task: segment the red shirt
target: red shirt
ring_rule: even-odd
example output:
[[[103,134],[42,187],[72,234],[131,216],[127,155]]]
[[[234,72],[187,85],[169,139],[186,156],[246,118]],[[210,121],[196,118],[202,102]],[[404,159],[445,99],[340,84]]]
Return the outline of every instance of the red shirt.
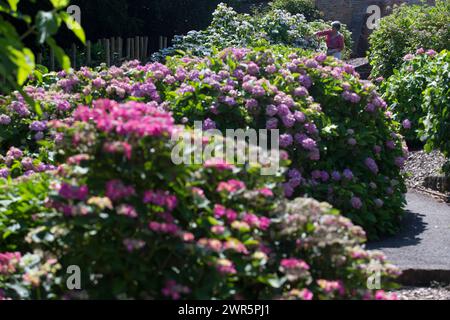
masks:
[[[342,34],[340,33],[335,34],[337,35],[333,35],[333,31],[331,30],[324,30],[326,31],[317,32],[316,35],[319,36],[326,36],[326,42],[328,49],[337,49],[341,52],[344,48],[344,38]]]

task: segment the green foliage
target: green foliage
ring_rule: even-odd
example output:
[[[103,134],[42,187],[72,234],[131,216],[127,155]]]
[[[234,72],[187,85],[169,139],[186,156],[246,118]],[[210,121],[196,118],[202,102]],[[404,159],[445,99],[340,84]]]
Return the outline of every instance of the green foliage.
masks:
[[[279,9],[284,10],[294,15],[297,14],[303,14],[308,21],[313,21],[321,18],[322,15],[315,5],[315,0],[275,0],[269,4],[274,9]]]
[[[369,39],[370,46],[369,57],[369,61],[373,68],[372,73],[372,77],[377,77],[382,76],[386,78],[393,74],[394,69],[398,69],[401,65],[403,56],[420,48],[429,48],[438,51],[445,49],[450,49],[450,2],[447,0],[438,0],[435,6],[429,6],[425,4],[417,5],[404,5],[394,8],[393,13],[381,19],[379,28],[372,33]]]
[[[329,28],[328,24],[321,20],[317,20],[309,23],[302,14],[291,14],[286,11],[278,9],[270,10],[261,14],[239,14],[233,8],[221,3],[213,14],[213,20],[206,30],[198,31],[190,31],[187,35],[174,37],[172,47],[163,50],[153,55],[153,60],[161,61],[167,56],[183,52],[199,56],[212,55],[215,51],[230,47],[258,47],[266,45],[285,45],[291,47],[316,50],[325,50],[325,44],[318,41],[313,35],[317,31]],[[341,30],[345,38],[346,50],[344,50],[344,57],[349,57],[352,45],[351,34],[344,25]]]
[[[372,275],[368,267],[376,265],[383,280],[383,288],[390,288],[399,271],[385,262],[382,253],[363,250],[364,232],[327,204],[304,198],[287,201],[280,198],[278,182],[282,180],[283,167],[273,176],[262,176],[258,165],[231,165],[221,162],[210,162],[203,165],[186,164],[174,165],[171,158],[175,141],[170,140],[173,119],[154,102],[148,105],[132,102],[121,105],[109,100],[95,101],[92,108],[79,107],[70,122],[54,121],[52,127],[66,137],[58,144],[60,161],[64,162],[57,175],[40,177],[36,175],[26,180],[15,180],[9,185],[11,190],[0,204],[26,233],[28,249],[40,248],[47,257],[57,256],[59,264],[53,259],[32,272],[18,268],[19,253],[5,253],[0,256],[1,267],[7,266],[8,272],[0,274],[0,298],[19,296],[10,284],[25,288],[23,299],[36,297],[34,292],[29,293],[30,283],[50,297],[105,299],[234,299],[307,299],[388,298],[382,291],[373,291],[366,288],[367,278]],[[82,292],[69,291],[64,287],[65,267],[76,264],[82,271]],[[14,211],[17,202],[24,203],[32,196],[37,206],[25,206],[21,213]],[[26,192],[33,183],[43,192],[39,198]],[[5,241],[8,247],[17,243],[17,238],[7,237]],[[108,131],[102,126],[112,119],[118,119]],[[188,138],[199,139],[188,130]],[[42,212],[37,220],[33,215],[37,212]],[[54,274],[61,265],[60,273]]]
[[[425,107],[427,114],[422,121],[425,129],[421,133],[426,140],[425,149],[429,151],[435,148],[439,148],[448,158],[450,155],[450,51],[445,50],[436,56],[435,60],[430,63],[429,69],[431,73],[428,86],[423,93]],[[447,163],[443,168],[445,173],[450,176],[450,165]]]
[[[363,226],[370,238],[385,233],[394,233],[398,228],[403,205],[405,188],[400,171],[404,161],[406,150],[401,137],[396,132],[400,124],[385,114],[386,104],[375,92],[375,87],[360,81],[352,66],[341,63],[322,54],[316,56],[303,52],[296,52],[291,49],[270,47],[252,50],[240,49],[228,49],[212,57],[194,60],[170,59],[167,64],[173,72],[181,72],[191,76],[182,81],[182,85],[166,86],[162,89],[166,98],[170,98],[170,105],[178,122],[212,119],[219,130],[250,127],[257,129],[280,129],[281,140],[285,139],[287,145],[279,144],[288,151],[293,162],[291,168],[295,172],[286,184],[287,195],[307,194],[319,200],[328,201],[342,211],[358,224]],[[342,178],[348,168],[354,177],[347,180]],[[209,77],[214,78],[225,78],[211,83]],[[300,182],[298,177],[292,178],[301,172]],[[190,88],[189,92],[184,92],[183,88]],[[336,179],[330,178],[335,173]]]
[[[63,9],[68,5],[68,1],[58,0],[50,0],[53,9],[49,11],[39,10],[34,18],[20,13],[20,7],[35,1],[29,0],[23,1],[11,0],[7,3],[0,1],[0,41],[0,77],[5,82],[2,86],[1,93],[7,93],[23,85],[35,69],[35,57],[32,51],[24,45],[24,40],[32,37],[40,45],[45,44],[52,47],[61,66],[65,69],[70,68],[70,61],[61,48],[57,44],[53,38],[63,22],[83,43],[85,40],[84,32],[80,25],[69,15]],[[12,22],[26,24],[27,30],[22,34],[18,33]]]
[[[424,101],[424,92],[427,87],[436,80],[434,75],[437,69],[444,67],[440,63],[443,61],[435,58],[433,51],[428,51],[426,55],[421,48],[418,55],[414,56],[410,54],[405,56],[406,60],[399,70],[394,70],[394,74],[385,81],[383,81],[380,88],[383,93],[383,97],[387,102],[397,121],[406,124],[402,127],[401,134],[409,141],[414,143],[424,139],[424,137],[420,138],[419,132],[424,130],[423,121],[427,113]]]

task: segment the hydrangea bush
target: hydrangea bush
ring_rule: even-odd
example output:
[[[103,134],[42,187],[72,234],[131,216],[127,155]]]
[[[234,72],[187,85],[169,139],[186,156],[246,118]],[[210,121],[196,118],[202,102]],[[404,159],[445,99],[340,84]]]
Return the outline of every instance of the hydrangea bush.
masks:
[[[268,4],[272,8],[277,9],[281,9],[287,11],[292,14],[303,14],[308,21],[312,21],[320,19],[323,15],[316,6],[314,0],[275,0]]]
[[[410,5],[404,4],[400,6],[395,6],[392,13],[384,17],[380,20],[379,27],[370,35],[369,40],[370,49],[368,58],[372,67],[372,71],[371,75],[375,78],[381,76],[387,78],[393,74],[394,70],[400,68],[402,64],[402,58],[407,54],[415,51],[420,48],[429,48],[438,51],[450,48],[450,2],[447,0],[437,0],[435,5],[429,5],[425,3],[414,5]]]
[[[55,275],[60,268],[60,266],[55,258],[45,258],[40,254],[27,254],[23,255],[19,252],[0,252],[0,300],[21,299],[51,299],[56,297],[54,290],[59,284],[59,278]]]
[[[427,113],[423,121],[424,126],[423,131],[420,131],[421,135],[426,139],[425,150],[430,151],[434,149],[440,149],[446,157],[450,157],[449,127],[450,119],[450,51],[444,50],[431,61],[429,62],[432,73],[430,78],[434,80],[430,82],[424,93],[424,102]],[[443,168],[446,175],[450,176],[450,161],[447,161]]]
[[[40,225],[28,227],[27,241],[31,248],[37,247],[55,255],[62,266],[77,265],[82,268],[82,292],[63,294],[64,298],[153,298],[162,299],[213,298],[223,299],[232,298],[260,299],[265,298],[296,299],[344,299],[348,298],[381,299],[394,298],[379,290],[367,290],[367,280],[377,268],[383,278],[383,284],[389,289],[390,279],[400,274],[397,269],[387,263],[381,253],[364,250],[362,244],[365,239],[364,231],[339,214],[327,204],[301,198],[290,201],[280,199],[279,184],[282,180],[283,166],[275,176],[260,176],[260,166],[232,165],[218,159],[211,159],[202,165],[174,165],[171,158],[174,142],[169,136],[181,129],[160,102],[141,103],[131,102],[120,104],[110,100],[97,100],[92,108],[79,106],[70,119],[50,121],[50,132],[62,134],[57,143],[57,158],[62,164],[51,178],[51,182],[36,175],[8,182],[19,185],[33,181],[37,185],[44,185],[48,191],[42,203]],[[37,211],[29,208],[23,211],[29,213]]]
[[[436,74],[445,71],[445,59],[435,57],[437,53],[433,49],[425,50],[421,48],[414,54],[409,54],[405,55],[403,65],[399,70],[395,70],[393,75],[381,83],[381,90],[383,93],[383,98],[388,102],[390,109],[393,113],[394,117],[397,121],[402,123],[401,133],[407,140],[413,143],[420,140],[419,132],[424,130],[423,122],[427,113],[425,105],[425,91],[436,79]]]
[[[289,152],[292,163],[285,185],[286,196],[306,194],[331,203],[344,212],[355,222],[363,226],[371,237],[381,233],[392,233],[397,229],[403,206],[405,189],[400,170],[403,165],[407,150],[397,130],[400,124],[392,119],[391,113],[372,85],[361,81],[351,65],[344,64],[322,54],[310,55],[301,52],[295,53],[290,50],[266,50],[228,49],[212,58],[173,59],[168,62],[168,68],[160,69],[164,76],[154,72],[153,79],[157,87],[173,80],[173,85],[165,87],[165,96],[171,100],[171,108],[179,122],[190,122],[203,119],[205,128],[217,128],[222,130],[245,127],[275,129],[280,129],[280,146]]]
[[[331,26],[322,20],[315,20],[309,23],[302,14],[292,14],[276,7],[264,13],[252,15],[248,14],[240,14],[222,2],[213,14],[213,19],[209,27],[200,31],[192,31],[183,36],[175,36],[172,42],[172,47],[163,50],[153,55],[153,60],[162,61],[166,56],[170,56],[180,52],[186,52],[199,56],[211,55],[217,50],[221,50],[228,47],[258,47],[264,45],[283,45],[300,48],[316,50],[325,50],[325,44],[319,42],[313,36],[316,31],[327,29]],[[346,48],[344,52],[344,57],[349,57],[352,46],[351,34],[344,24],[341,31],[344,35]]]
[[[3,106],[4,114],[16,125],[5,124],[5,130],[25,130],[19,135],[27,137],[24,151],[34,148],[33,138],[36,134],[31,125],[35,121],[46,121],[65,117],[54,104],[51,97],[65,94],[70,96],[65,107],[69,114],[77,104],[90,104],[95,98],[106,97],[120,102],[130,100],[158,102],[164,108],[173,110],[176,121],[180,123],[192,123],[196,120],[204,121],[204,129],[216,127],[220,130],[251,127],[281,130],[280,147],[289,151],[292,161],[291,170],[287,175],[285,190],[287,197],[307,194],[319,200],[330,202],[367,231],[370,238],[382,233],[393,233],[397,229],[402,210],[405,188],[400,172],[407,150],[397,132],[401,124],[391,118],[393,114],[386,109],[387,105],[377,94],[373,85],[361,82],[353,67],[320,54],[312,54],[282,47],[272,47],[268,49],[228,49],[211,57],[202,58],[198,57],[170,58],[166,65],[154,63],[143,66],[134,60],[119,67],[89,69],[84,68],[76,72],[53,74],[44,80],[36,79],[30,92],[45,90],[45,95],[36,97],[42,108],[41,116],[29,108],[26,116],[10,107],[18,101],[17,97],[8,98]],[[46,131],[40,131],[45,138],[38,143],[51,161],[54,157],[50,146],[61,137],[59,133]],[[15,145],[12,140],[2,145],[5,151]]]

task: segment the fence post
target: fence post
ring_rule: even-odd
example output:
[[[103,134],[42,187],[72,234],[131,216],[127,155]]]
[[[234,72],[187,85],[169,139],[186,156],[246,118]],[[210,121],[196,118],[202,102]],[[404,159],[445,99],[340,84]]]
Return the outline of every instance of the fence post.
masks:
[[[146,60],[148,57],[148,38],[147,35],[144,39],[144,56]]]
[[[42,64],[42,52],[39,52],[37,55],[37,64]]]
[[[111,65],[110,48],[110,40],[108,39],[106,39],[105,42],[106,61],[107,66],[109,67]]]
[[[164,37],[164,49],[168,47],[168,38],[166,37]]]
[[[140,43],[139,38],[137,35],[135,38],[135,55],[136,59],[140,60],[140,49],[139,51]]]
[[[122,58],[123,46],[123,42],[121,37],[118,37],[118,57],[120,61]]]
[[[144,61],[144,37],[139,37],[140,47],[140,61]]]
[[[87,66],[90,66],[91,64],[91,41],[87,41],[86,44],[86,60]]]
[[[75,71],[77,67],[77,49],[75,44],[73,42],[72,47],[72,67]]]
[[[111,37],[111,61],[113,65],[114,63],[114,58],[116,50],[116,42],[114,37]]]
[[[130,60],[131,58],[131,40],[132,39],[128,38],[126,40],[126,54],[127,60]]]

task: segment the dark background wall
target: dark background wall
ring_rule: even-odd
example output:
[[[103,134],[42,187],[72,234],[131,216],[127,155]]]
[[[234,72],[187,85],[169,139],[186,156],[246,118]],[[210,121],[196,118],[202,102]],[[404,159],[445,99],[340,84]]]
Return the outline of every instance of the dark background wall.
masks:
[[[183,34],[190,30],[205,28],[210,22],[212,18],[211,14],[220,2],[225,2],[242,11],[248,9],[250,4],[268,2],[263,0],[125,0],[72,0],[71,3],[80,6],[82,13],[82,24],[86,31],[89,39],[95,39],[114,36],[129,36],[138,35],[147,36],[162,35],[170,37],[176,34]]]

